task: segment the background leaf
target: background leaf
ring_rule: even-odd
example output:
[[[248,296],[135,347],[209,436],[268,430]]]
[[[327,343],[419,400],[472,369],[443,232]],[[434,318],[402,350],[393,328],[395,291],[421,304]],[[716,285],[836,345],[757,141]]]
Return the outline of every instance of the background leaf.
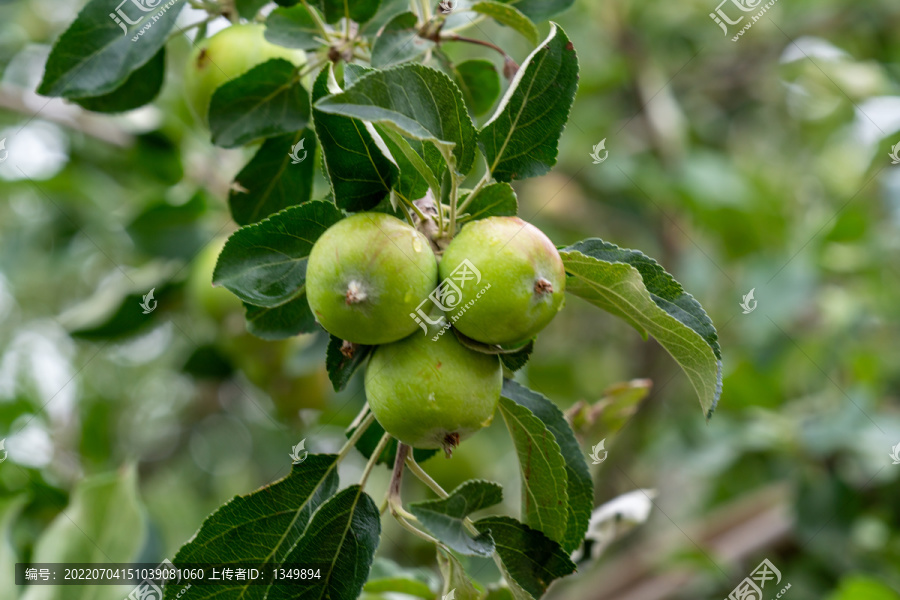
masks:
[[[274,307],[262,307],[250,305],[245,303],[247,327],[248,332],[262,339],[269,340],[278,340],[290,338],[303,333],[308,333],[321,330],[310,308],[305,293],[301,290],[293,298],[282,304]]]
[[[238,14],[243,18],[247,20],[252,21],[262,7],[267,4],[268,0],[235,0],[235,5],[238,11]]]
[[[381,123],[395,128],[406,135],[422,141],[430,141],[444,148],[456,157],[457,171],[467,173],[474,162],[476,133],[459,90],[449,77],[441,72],[418,64],[408,64],[386,70],[370,73],[344,92],[318,100],[315,104],[318,109],[328,113],[346,115],[362,120]]]
[[[305,461],[292,467],[291,473],[287,477],[247,495],[237,496],[222,506],[206,519],[193,538],[179,550],[173,562],[177,565],[190,563],[243,564],[252,563],[270,565],[282,564],[301,537],[314,512],[337,491],[338,483],[335,455],[319,455],[309,454]],[[234,582],[193,587],[190,595],[199,600],[221,598],[224,593],[249,600],[263,600],[270,588],[264,585],[244,585]],[[167,586],[164,600],[173,600],[180,589],[176,586]]]
[[[421,56],[435,45],[433,41],[418,36],[419,31],[418,20],[415,14],[411,12],[405,12],[396,16],[387,23],[381,33],[375,40],[372,48],[371,61],[372,66],[380,69],[412,60]]]
[[[274,59],[261,64],[218,88],[212,96],[209,109],[209,122],[213,144],[228,148],[245,144],[261,138],[295,133],[307,126],[310,115],[309,95],[300,83],[297,67],[285,59]]]
[[[27,496],[23,495],[11,496],[0,499],[0,597],[13,600],[18,598],[20,589],[15,585],[15,564],[19,561],[15,549],[12,544],[11,536],[12,528],[27,500]]]
[[[466,574],[462,565],[455,556],[445,551],[439,547],[437,551],[437,561],[444,580],[444,587],[442,597],[448,596],[450,591],[454,591],[453,600],[480,600],[481,594],[475,587],[472,582]]]
[[[236,176],[234,185],[229,193],[229,204],[233,219],[240,225],[253,224],[286,208],[308,202],[312,196],[316,147],[316,136],[309,128],[290,134],[267,139],[252,158]],[[293,149],[302,139],[303,150],[298,149],[297,154],[302,159],[305,152],[306,158],[295,164],[291,156]]]
[[[122,85],[107,94],[91,97],[80,98],[73,100],[85,109],[97,112],[110,113],[125,112],[148,104],[156,98],[163,84],[165,69],[165,49],[163,46],[152,59],[129,75]]]
[[[326,22],[331,24],[337,22],[347,14],[351,20],[361,24],[367,22],[376,14],[381,3],[381,0],[319,0],[323,10]]]
[[[214,285],[223,285],[245,302],[258,306],[275,307],[295,298],[304,285],[307,259],[314,243],[325,230],[342,218],[340,211],[328,202],[314,201],[279,212],[259,223],[243,227],[230,236],[218,259],[213,278]]]
[[[147,533],[146,515],[138,497],[136,467],[130,466],[116,473],[93,476],[82,480],[74,489],[69,504],[43,532],[37,541],[30,562],[60,563],[82,563],[133,562],[144,544]],[[22,595],[22,600],[120,600],[127,592],[126,586],[29,586]]]
[[[543,532],[551,539],[559,541],[566,539],[568,512],[568,502],[566,464],[559,445],[544,423],[527,408],[505,397],[501,397],[499,409],[512,437],[518,455],[522,482],[522,514],[530,526]]]
[[[381,533],[380,514],[374,502],[357,484],[343,490],[320,507],[313,516],[301,539],[284,562],[291,564],[322,565],[322,580],[314,580],[308,585],[296,585],[292,584],[272,587],[266,600],[310,599],[355,600],[359,597],[368,575]]]
[[[510,0],[508,3],[516,8],[535,22],[541,22],[564,11],[574,4],[574,0]]]
[[[344,341],[330,334],[326,355],[326,368],[335,391],[340,391],[344,389],[357,369],[363,364],[373,348],[372,346],[354,345],[352,356],[348,357],[341,351]]]
[[[180,11],[187,3],[180,1],[165,9],[161,17],[134,43],[132,37],[164,8],[164,2],[146,14],[130,3],[122,8],[131,20],[143,19],[136,25],[129,26],[127,35],[109,16],[114,4],[108,0],[91,0],[81,11],[75,20],[56,42],[47,61],[42,82],[37,93],[47,96],[60,96],[68,98],[95,97],[112,91],[121,86],[131,74],[155,57],[165,43]]]
[[[308,50],[314,50],[322,46],[323,42],[317,40],[321,33],[306,7],[302,5],[287,7],[279,7],[272,11],[267,18],[266,23],[265,38],[270,42],[284,47]],[[311,5],[310,10],[316,10]]]
[[[386,432],[376,420],[367,429],[360,438],[355,447],[366,459],[369,459],[383,436]],[[379,457],[376,464],[385,465],[390,468],[394,465],[398,444],[396,438],[391,438]],[[419,449],[413,448],[413,456],[417,462],[422,462],[437,454],[438,450],[426,449]],[[348,439],[355,432],[356,428],[354,427],[347,430],[345,435]]]
[[[516,8],[513,4],[500,2],[489,0],[482,0],[474,3],[471,7],[471,10],[492,18],[497,21],[512,28],[528,40],[531,45],[538,45],[540,38],[537,28],[531,20]]]
[[[540,599],[553,580],[574,573],[576,566],[558,544],[541,533],[509,517],[497,516],[480,519],[474,524],[479,531],[490,531],[495,541],[496,550],[501,559],[509,579],[536,599]]]
[[[384,156],[361,121],[338,114],[330,114],[314,108],[314,120],[316,132],[322,148],[325,168],[333,190],[336,206],[351,212],[368,210],[374,207],[389,193],[398,168]],[[313,101],[328,95],[327,81],[329,70],[324,68],[317,78],[313,88]]]
[[[484,59],[473,59],[456,64],[453,70],[457,77],[457,81],[464,96],[467,104],[473,115],[479,116],[487,113],[496,101],[500,94],[501,88],[499,75],[493,63]]]
[[[474,538],[465,528],[464,519],[474,513],[488,507],[498,504],[502,501],[502,487],[496,483],[478,480],[471,480],[459,486],[446,498],[410,503],[409,510],[435,537],[451,549],[464,555],[488,557],[494,552],[494,545],[489,533],[484,532]]]
[[[487,157],[490,169],[496,179],[506,181],[544,175],[556,164],[559,138],[567,121],[578,84],[578,62],[573,46],[563,30],[552,23],[551,31],[545,42],[528,57],[513,80],[494,115],[479,134],[479,140]]]
[[[683,290],[681,286],[653,260],[636,251],[625,250],[597,239],[591,239],[571,246],[560,252],[567,272],[567,291],[586,300],[623,319],[634,327],[645,337],[650,333],[668,351],[685,372],[698,394],[702,409],[707,419],[712,415],[721,393],[721,360],[715,330],[699,303]]]
[[[592,479],[582,450],[573,432],[562,411],[552,402],[544,396],[527,388],[512,380],[504,380],[502,392],[502,396],[526,408],[550,430],[559,446],[564,459],[567,478],[568,510],[567,525],[565,537],[560,542],[564,551],[572,552],[580,546],[587,530],[593,507],[594,492]]]

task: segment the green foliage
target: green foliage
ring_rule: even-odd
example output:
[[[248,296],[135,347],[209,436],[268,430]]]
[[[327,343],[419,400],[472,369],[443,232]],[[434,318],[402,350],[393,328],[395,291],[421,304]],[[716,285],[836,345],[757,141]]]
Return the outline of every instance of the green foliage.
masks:
[[[581,297],[623,319],[644,335],[652,334],[682,367],[698,394],[704,415],[710,419],[721,394],[721,359],[715,331],[709,318],[694,298],[685,293],[681,286],[653,260],[636,251],[624,250],[600,240],[595,239],[578,243],[563,250],[561,254],[568,274],[567,291]]]
[[[267,139],[252,158],[235,177],[235,183],[229,193],[229,204],[234,221],[241,225],[253,224],[291,206],[307,202],[312,197],[313,187],[314,158],[316,151],[316,138],[308,128],[297,132]],[[308,157],[297,165],[291,157],[295,146],[302,141],[303,149],[297,151],[299,157]]]
[[[56,42],[48,59],[42,83],[38,89],[38,93],[49,96],[61,96],[67,98],[87,98],[101,96],[115,90],[124,84],[128,85],[129,76],[152,60],[163,47],[185,2],[178,2],[170,8],[154,10],[155,16],[163,12],[148,30],[138,33],[137,27],[123,35],[123,31],[109,16],[111,6],[109,0],[91,0],[82,10],[66,32]],[[149,97],[145,97],[143,103],[149,102],[156,94],[157,88]],[[134,35],[139,35],[140,43],[131,41]]]
[[[578,62],[573,45],[565,34],[556,24],[552,24],[550,34],[543,44],[530,55],[512,82],[495,113],[479,134],[479,142],[482,146],[491,172],[500,182],[542,175],[548,172],[556,162],[559,137],[568,119],[578,82]]]
[[[448,161],[450,153],[455,159],[455,169],[461,173],[467,173],[474,163],[476,146],[476,133],[458,87],[444,73],[415,63],[371,73],[360,80],[346,91],[318,100],[315,104],[318,109],[329,114],[347,115],[366,121],[381,123],[415,139],[433,143],[439,147]]]
[[[296,66],[283,59],[273,59],[255,67],[246,73],[218,88],[211,100],[209,110],[209,121],[213,143],[228,148],[243,145],[259,139],[294,133],[306,127],[310,116],[309,95],[300,84]]]
[[[466,531],[464,520],[473,513],[495,505],[502,501],[502,486],[492,482],[471,480],[454,490],[447,498],[411,503],[408,508],[433,535],[451,549],[463,555],[489,557],[494,551],[494,545],[489,532],[484,532],[474,537]]]
[[[184,374],[216,386],[241,374],[258,389],[283,391],[274,405],[295,421],[309,418],[303,409],[327,404],[315,400],[317,380],[301,370],[323,363],[332,389],[350,398],[330,411],[333,419],[354,399],[353,377],[375,349],[323,336],[306,299],[306,268],[311,249],[322,233],[352,212],[387,211],[427,232],[432,249],[442,250],[465,223],[489,217],[513,217],[521,205],[510,182],[546,174],[554,167],[578,86],[579,65],[573,42],[556,22],[542,43],[536,23],[569,8],[573,0],[466,1],[449,17],[435,7],[388,0],[280,0],[270,13],[262,0],[237,0],[232,6],[209,2],[210,18],[265,22],[265,38],[273,44],[307,51],[308,64],[298,67],[283,59],[270,60],[221,85],[211,96],[206,134],[229,166],[236,157],[244,166],[224,175],[230,220],[237,225],[220,254],[211,279],[243,302],[246,331],[226,343],[213,338],[232,328],[231,315],[209,328],[175,328],[197,346],[181,362]],[[390,437],[365,407],[345,432],[348,441],[337,455],[310,454],[284,478],[219,506],[174,556],[174,563],[304,565],[322,569],[322,579],[294,585],[230,583],[194,587],[191,598],[352,600],[361,596],[397,593],[432,599],[435,586],[407,572],[371,569],[382,535],[381,515],[389,507],[402,526],[435,547],[445,595],[455,590],[457,600],[537,600],[553,581],[576,571],[569,556],[584,543],[594,502],[594,485],[578,438],[561,410],[545,396],[507,379],[498,407],[519,459],[522,522],[499,513],[472,522],[479,511],[506,512],[501,485],[469,476],[448,494],[414,462],[401,460],[409,449]],[[651,258],[591,238],[561,250],[569,291],[658,339],[688,375],[709,417],[721,393],[721,359],[716,330],[699,303]],[[108,0],[91,0],[52,48],[39,93],[71,99],[90,111],[115,113],[138,108],[160,96],[175,44],[174,24],[183,3],[141,16],[126,32],[110,17]],[[131,212],[126,230],[136,249],[156,259],[188,262],[210,237],[197,222],[217,208],[200,191],[179,198],[182,169],[169,172],[142,211]],[[119,476],[77,488],[66,514],[92,535],[108,541],[115,557],[135,556],[142,549],[143,517],[136,497],[134,469]],[[182,294],[182,279],[158,286],[159,313],[137,316],[134,307],[144,297],[129,288],[97,324],[73,329],[72,336],[105,341],[131,336],[173,314]],[[477,44],[503,55],[504,81],[493,60],[452,54],[447,45],[472,41],[457,33],[473,18],[507,26],[516,42],[534,48],[513,77],[514,58],[491,40]],[[44,539],[35,547],[34,559],[96,554],[59,518],[48,529],[60,543],[51,547]],[[471,350],[499,355],[508,376],[530,365],[535,339],[511,349],[462,339]],[[402,504],[399,478],[407,468],[440,497]],[[382,510],[365,491],[370,474],[381,464],[395,469]],[[339,490],[338,466],[352,451],[367,460],[360,482]],[[506,583],[488,590],[477,580],[479,560],[494,558]],[[628,396],[604,423],[617,430],[643,395]],[[0,570],[5,564],[3,537],[20,504],[0,505]],[[187,443],[192,454],[205,460],[204,420]],[[577,414],[576,429],[582,433],[597,424],[597,414],[587,408]],[[232,397],[217,387],[195,410],[206,410]],[[296,369],[277,380],[268,377],[271,363]],[[429,460],[437,451],[412,449],[415,462]],[[273,342],[251,359],[258,338]],[[495,111],[480,129],[472,119]],[[164,599],[174,600],[180,589],[168,586]],[[135,162],[156,168],[153,156]],[[194,23],[202,38],[207,22]],[[99,517],[112,512],[109,525]]]

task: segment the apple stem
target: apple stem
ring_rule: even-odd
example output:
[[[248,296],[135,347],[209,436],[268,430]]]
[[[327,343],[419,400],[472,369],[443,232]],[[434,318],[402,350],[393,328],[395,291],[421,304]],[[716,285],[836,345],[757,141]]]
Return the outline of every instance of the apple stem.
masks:
[[[360,421],[355,430],[351,436],[341,449],[338,454],[335,465],[339,464],[360,439],[367,429],[375,419],[374,414],[368,411],[368,404],[364,406],[363,410],[354,422]],[[359,420],[359,417],[365,414],[365,417]]]
[[[385,433],[382,437],[367,463],[363,473],[359,482],[360,487],[364,488],[371,472],[388,443],[390,442],[391,438],[390,434]]]

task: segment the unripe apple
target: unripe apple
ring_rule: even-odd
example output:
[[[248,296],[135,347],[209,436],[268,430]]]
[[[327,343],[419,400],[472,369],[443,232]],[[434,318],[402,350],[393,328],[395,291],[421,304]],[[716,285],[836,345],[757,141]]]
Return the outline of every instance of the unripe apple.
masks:
[[[416,335],[376,349],[366,369],[365,380],[366,395],[373,414],[386,431],[404,443],[417,448],[442,448],[449,454],[460,441],[491,423],[500,396],[502,385],[502,368],[498,356],[476,352],[462,345],[451,332],[432,341],[431,337]]]
[[[195,116],[205,125],[208,121],[209,103],[215,91],[222,85],[242,75],[254,67],[269,60],[277,58],[285,59],[300,67],[306,63],[306,55],[302,50],[290,49],[270,43],[264,37],[265,26],[261,24],[247,24],[245,25],[233,25],[200,42],[193,50],[185,71],[184,84],[188,104]]]
[[[466,269],[466,259],[477,270],[459,285],[462,299],[448,314],[454,327],[469,338],[487,344],[516,344],[532,338],[551,321],[563,304],[565,285],[565,270],[559,253],[549,238],[536,227],[516,217],[491,217],[467,224],[448,246],[440,263],[440,276],[442,280],[460,279],[458,269]],[[480,275],[480,282],[472,275]]]
[[[306,275],[306,291],[309,304],[317,320],[329,333],[349,342],[368,345],[386,344],[409,336],[420,327],[410,315],[436,286],[438,269],[436,259],[426,237],[403,221],[384,213],[359,213],[340,221],[324,232],[316,242],[309,256]]]

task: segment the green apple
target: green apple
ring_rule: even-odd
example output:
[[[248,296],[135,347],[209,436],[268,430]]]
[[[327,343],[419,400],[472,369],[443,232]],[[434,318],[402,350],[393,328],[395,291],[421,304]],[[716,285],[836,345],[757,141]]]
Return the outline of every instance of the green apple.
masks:
[[[460,441],[490,424],[499,401],[502,385],[502,369],[499,357],[467,349],[451,332],[434,340],[429,337],[416,335],[375,349],[365,372],[365,387],[367,399],[375,417],[386,431],[404,443],[417,448],[442,448],[449,454]]]
[[[485,344],[518,344],[534,336],[552,320],[563,304],[565,287],[565,270],[559,253],[549,238],[537,228],[516,217],[492,217],[467,224],[448,246],[440,263],[440,276],[444,285],[455,285],[461,292],[460,301],[447,313],[455,328],[468,337]]]
[[[384,213],[359,213],[340,221],[325,231],[315,244],[308,259],[306,278],[306,291],[309,304],[317,320],[330,334],[353,343],[372,345],[394,342],[412,334],[420,327],[411,315],[436,287],[438,270],[436,258],[425,235],[398,219]]]
[[[306,63],[306,55],[302,50],[290,49],[270,43],[264,37],[265,26],[261,24],[247,24],[243,25],[233,25],[200,42],[193,50],[185,71],[184,84],[188,104],[197,119],[206,124],[210,100],[218,87],[242,75],[254,67],[269,60],[279,58],[288,60],[299,67]]]

